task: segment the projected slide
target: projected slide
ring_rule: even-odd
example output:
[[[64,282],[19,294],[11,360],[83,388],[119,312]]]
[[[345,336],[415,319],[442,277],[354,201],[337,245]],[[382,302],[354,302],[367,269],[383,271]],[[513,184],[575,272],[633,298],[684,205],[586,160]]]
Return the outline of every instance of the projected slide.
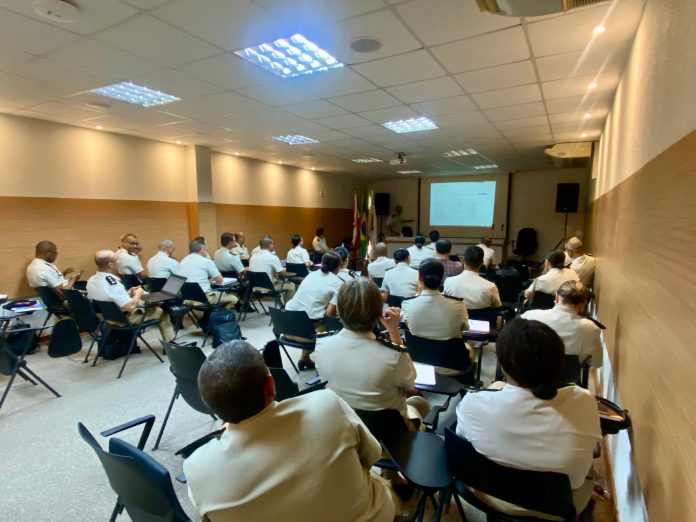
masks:
[[[496,181],[473,182],[432,183],[430,189],[430,226],[492,227],[493,223],[495,202]]]

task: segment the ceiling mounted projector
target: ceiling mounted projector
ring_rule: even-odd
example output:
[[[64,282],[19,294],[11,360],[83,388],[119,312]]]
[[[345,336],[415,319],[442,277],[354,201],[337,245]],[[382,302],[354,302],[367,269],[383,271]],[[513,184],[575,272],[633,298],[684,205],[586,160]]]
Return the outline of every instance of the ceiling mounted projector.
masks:
[[[63,0],[33,0],[32,5],[33,9],[37,14],[46,19],[53,22],[64,23],[75,23],[80,19],[81,15],[80,9],[76,4]]]
[[[521,17],[529,17],[546,15],[563,12],[578,8],[609,2],[611,0],[475,0],[481,11],[487,11],[492,13],[506,16]]]

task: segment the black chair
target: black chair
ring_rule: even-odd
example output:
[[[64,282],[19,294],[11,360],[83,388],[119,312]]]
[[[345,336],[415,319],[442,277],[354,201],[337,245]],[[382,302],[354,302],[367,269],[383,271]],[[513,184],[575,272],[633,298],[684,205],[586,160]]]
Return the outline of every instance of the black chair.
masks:
[[[555,384],[560,387],[570,384],[576,384],[586,389],[588,388],[589,374],[590,366],[586,363],[581,363],[577,355],[566,354],[564,357],[562,373]]]
[[[343,324],[339,317],[324,315],[324,323],[326,327],[327,331],[339,331],[343,329]]]
[[[471,370],[471,360],[463,338],[456,338],[445,340],[436,340],[426,339],[412,334],[407,329],[406,334],[406,346],[413,361],[434,366],[438,366],[466,373]]]
[[[557,516],[568,522],[574,521],[576,515],[568,476],[560,473],[531,471],[508,467],[494,462],[476,451],[470,442],[457,436],[451,428],[446,428],[445,433],[445,445],[448,467],[454,479],[453,485],[455,502],[463,521],[467,520],[463,510],[459,496],[463,498],[471,505],[487,514],[489,518],[512,522],[540,520],[529,516],[511,516],[500,512],[478,498],[469,488],[476,490],[527,509]]]
[[[175,493],[169,471],[143,451],[155,420],[152,414],[100,433],[104,438],[145,423],[137,448],[118,438],[109,438],[109,450],[105,452],[90,432],[82,423],[78,423],[78,431],[83,440],[93,449],[101,462],[112,488],[117,493],[117,500],[109,520],[113,522],[125,509],[133,522],[192,522],[181,506]]]
[[[102,346],[106,345],[108,338],[112,331],[117,331],[130,332],[131,336],[130,344],[117,378],[121,377],[138,338],[144,343],[160,362],[164,362],[161,357],[157,353],[143,337],[142,335],[147,328],[157,325],[159,321],[155,319],[144,321],[145,314],[142,315],[141,322],[132,324],[128,320],[127,316],[115,303],[108,301],[94,301],[101,313],[105,321],[106,331],[102,340]],[[93,367],[96,363],[100,354],[99,349],[92,365]]]
[[[401,308],[404,297],[389,294],[386,301],[387,306],[392,307],[396,307]]]
[[[147,285],[149,293],[153,293],[161,291],[168,278],[157,278],[149,277],[147,280]]]
[[[276,290],[269,276],[266,272],[253,272],[249,271],[247,274],[247,281],[248,285],[246,289],[245,298],[246,305],[241,321],[245,320],[248,309],[248,305],[254,301],[258,302],[265,314],[269,313],[260,300],[264,297],[270,297],[274,299],[274,306],[277,308],[282,308],[283,304],[281,300],[281,292]]]
[[[35,290],[46,308],[47,314],[42,326],[46,326],[53,315],[57,316],[58,318],[69,317],[71,312],[65,307],[63,300],[48,286],[36,287]]]
[[[498,270],[489,276],[489,280],[495,284],[498,289],[502,305],[502,308],[513,311],[520,307],[523,298],[524,282],[529,278],[523,278],[518,270],[506,267]]]
[[[143,283],[137,275],[133,274],[120,274],[119,277],[124,286],[127,290],[133,287],[141,286]]]
[[[176,385],[153,449],[157,451],[175,401],[181,396],[190,407],[201,413],[210,415],[215,421],[216,417],[203,401],[201,397],[198,385],[198,373],[206,358],[201,349],[194,345],[179,345],[161,340],[162,347],[169,359],[170,369],[176,380]]]
[[[522,257],[522,261],[525,262],[527,257],[532,255],[536,252],[538,248],[537,233],[535,229],[531,228],[521,228],[518,232],[516,241],[513,242],[513,253]]]
[[[79,291],[74,289],[65,290],[65,298],[72,317],[81,332],[86,332],[91,336],[92,340],[82,363],[88,362],[89,357],[95,342],[101,342],[101,321],[95,312],[90,301]]]
[[[41,384],[57,397],[61,397],[61,395],[29,368],[25,359],[26,355],[33,345],[34,335],[26,335],[22,340],[23,345],[12,347],[19,351],[19,355],[10,349],[4,335],[0,335],[0,374],[10,377],[0,401],[0,409],[4,403],[17,376],[34,385]],[[14,329],[9,332],[16,334],[24,332],[33,332],[40,331],[44,328],[29,328],[25,329]]]
[[[552,309],[555,305],[555,295],[543,292],[535,291],[533,295],[532,299],[529,303],[528,308],[531,309]]]
[[[328,382],[329,381],[323,380],[318,383],[302,389],[293,381],[287,373],[284,368],[269,368],[270,371],[275,383],[276,393],[276,401],[281,401],[316,391],[321,389],[325,389]]]
[[[75,321],[70,318],[66,318],[59,321],[53,325],[52,333],[48,345],[48,357],[55,358],[65,357],[80,352],[82,348],[82,341],[78,327]]]
[[[211,303],[207,295],[198,283],[194,282],[186,282],[182,287],[180,294],[182,301],[190,301],[186,305],[190,311],[195,311],[202,312],[204,317],[209,315],[213,312],[221,309],[225,305],[222,303]],[[200,321],[192,315],[191,318],[195,325],[203,331],[204,337],[202,346],[205,346],[210,333],[209,328],[204,328]]]
[[[377,286],[381,289],[384,277],[373,277],[372,279]]]
[[[286,263],[285,268],[286,271],[296,275],[290,279],[297,284],[300,284],[305,277],[309,274],[309,269],[305,264],[299,263]]]
[[[486,334],[478,334],[470,332],[467,332],[464,337],[468,340],[483,340],[493,342],[497,339],[498,332],[497,323],[500,312],[499,308],[489,307],[491,308],[472,309],[468,309],[469,319],[488,322],[489,326],[489,332]]]
[[[294,362],[287,351],[287,346],[300,349],[313,351],[315,347],[315,339],[316,333],[312,322],[304,311],[290,311],[269,307],[274,334],[278,343],[285,353],[294,369],[299,372]],[[307,339],[310,341],[306,342],[288,338],[289,336]]]

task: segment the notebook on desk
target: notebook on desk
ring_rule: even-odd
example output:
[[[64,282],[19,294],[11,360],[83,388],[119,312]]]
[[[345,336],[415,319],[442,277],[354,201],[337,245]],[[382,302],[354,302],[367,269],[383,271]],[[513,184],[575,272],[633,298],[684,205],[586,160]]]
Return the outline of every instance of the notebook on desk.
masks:
[[[469,319],[468,324],[469,322],[469,329],[465,332],[474,333],[486,333],[486,334],[490,332],[490,324],[488,321]]]
[[[436,383],[435,370],[434,366],[413,362],[414,366],[416,370],[417,375],[415,381],[416,385],[423,385],[434,386]]]
[[[237,283],[238,279],[237,278],[227,277],[223,277],[223,279],[222,283],[212,283],[211,287],[225,287],[233,285]]]

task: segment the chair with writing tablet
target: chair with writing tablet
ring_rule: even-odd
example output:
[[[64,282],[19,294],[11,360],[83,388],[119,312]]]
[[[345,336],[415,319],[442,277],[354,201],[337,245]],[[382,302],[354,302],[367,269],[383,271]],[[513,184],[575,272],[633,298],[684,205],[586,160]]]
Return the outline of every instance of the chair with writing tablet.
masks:
[[[53,315],[57,316],[58,318],[69,317],[71,312],[66,307],[62,300],[54,291],[54,290],[47,286],[43,286],[35,288],[35,289],[46,309],[47,315],[42,326],[46,326]]]

